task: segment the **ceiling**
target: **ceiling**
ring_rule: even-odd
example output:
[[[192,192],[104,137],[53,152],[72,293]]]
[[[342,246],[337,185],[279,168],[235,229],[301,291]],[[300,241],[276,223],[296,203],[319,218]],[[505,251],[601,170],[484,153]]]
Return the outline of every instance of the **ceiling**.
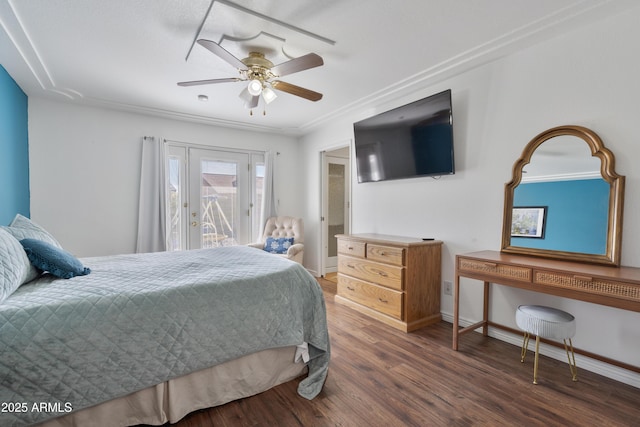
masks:
[[[0,62],[28,96],[52,99],[187,120],[266,131],[301,134],[339,116],[407,93],[595,20],[637,5],[634,0],[392,0],[212,0],[0,0]],[[238,76],[234,68],[195,42],[199,37],[214,41],[240,59],[252,50],[260,50],[275,64],[312,52],[322,56],[325,65],[286,76],[281,80],[322,93],[324,98],[315,103],[283,92],[263,111],[262,102],[251,116],[238,96],[247,83],[239,82],[179,88],[176,82]],[[200,102],[197,95],[206,95],[209,102]]]

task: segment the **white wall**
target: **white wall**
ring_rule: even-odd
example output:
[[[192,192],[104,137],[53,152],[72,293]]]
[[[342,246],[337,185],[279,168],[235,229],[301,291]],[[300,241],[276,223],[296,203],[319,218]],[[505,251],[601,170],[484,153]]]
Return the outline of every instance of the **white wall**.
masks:
[[[29,97],[29,140],[32,219],[47,229],[60,241],[64,248],[79,256],[95,256],[134,252],[136,239],[142,136],[159,136],[167,139],[204,145],[255,150],[269,150],[282,153],[276,158],[277,166],[287,170],[287,174],[275,172],[277,195],[280,199],[279,213],[298,216],[302,214],[297,195],[302,190],[297,180],[289,177],[299,175],[298,146],[294,137],[230,129],[153,117],[98,108],[81,106]]]
[[[317,270],[320,262],[319,245],[319,152],[353,137],[352,122],[449,88],[453,89],[453,103],[456,174],[439,179],[423,178],[358,185],[354,177],[352,186],[353,216],[352,233],[372,232],[420,237],[434,237],[443,241],[443,280],[454,281],[454,255],[471,251],[500,249],[504,184],[510,180],[512,166],[526,144],[541,131],[558,125],[577,124],[593,129],[616,156],[618,173],[626,176],[626,192],[622,265],[640,267],[640,217],[635,214],[640,207],[640,151],[638,122],[640,99],[640,58],[637,54],[640,37],[640,8],[613,17],[427,87],[412,88],[414,93],[366,106],[303,137],[302,154],[308,169],[306,188],[306,261],[308,269]],[[640,314],[499,286],[493,286],[490,319],[516,328],[513,314],[518,304],[533,303],[547,304],[567,310],[576,316],[578,328],[574,341],[576,347],[639,366],[640,360]],[[467,321],[481,319],[482,297],[480,282],[462,280],[461,315]],[[578,364],[640,387],[640,375],[579,357]],[[445,318],[452,319],[452,297],[442,296],[442,310]],[[501,339],[520,343],[519,338],[496,332]],[[554,349],[544,351],[566,358]]]

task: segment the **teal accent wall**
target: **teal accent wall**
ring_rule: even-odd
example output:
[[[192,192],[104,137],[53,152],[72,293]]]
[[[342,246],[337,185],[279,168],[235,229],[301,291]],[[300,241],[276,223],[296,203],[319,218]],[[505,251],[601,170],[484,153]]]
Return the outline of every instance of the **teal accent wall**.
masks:
[[[30,218],[29,167],[28,138],[28,98],[7,72],[0,64],[0,225],[6,225],[19,213]]]
[[[608,213],[610,185],[602,179],[582,180],[520,184],[514,193],[514,207],[540,206],[547,206],[546,231],[543,239],[529,238],[512,238],[510,243],[514,246],[543,249],[550,249],[593,254],[604,254],[606,250],[606,241],[608,225]]]

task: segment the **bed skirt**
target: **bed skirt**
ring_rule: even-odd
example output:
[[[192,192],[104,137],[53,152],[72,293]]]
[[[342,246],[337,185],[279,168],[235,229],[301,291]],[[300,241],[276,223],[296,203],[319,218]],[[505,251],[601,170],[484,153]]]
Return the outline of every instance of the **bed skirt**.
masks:
[[[168,422],[175,423],[191,412],[201,409],[221,405],[234,400],[257,394],[302,375],[307,371],[306,363],[294,363],[296,346],[265,350],[183,376],[95,406],[77,411],[37,425],[43,427],[95,426],[100,427],[131,426],[140,424],[161,425]]]

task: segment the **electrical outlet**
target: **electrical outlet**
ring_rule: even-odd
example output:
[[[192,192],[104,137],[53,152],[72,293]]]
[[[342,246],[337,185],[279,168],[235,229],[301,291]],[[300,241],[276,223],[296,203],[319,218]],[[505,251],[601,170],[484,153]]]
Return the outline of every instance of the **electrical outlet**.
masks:
[[[450,281],[444,281],[443,284],[443,293],[446,295],[452,296],[452,282]]]

